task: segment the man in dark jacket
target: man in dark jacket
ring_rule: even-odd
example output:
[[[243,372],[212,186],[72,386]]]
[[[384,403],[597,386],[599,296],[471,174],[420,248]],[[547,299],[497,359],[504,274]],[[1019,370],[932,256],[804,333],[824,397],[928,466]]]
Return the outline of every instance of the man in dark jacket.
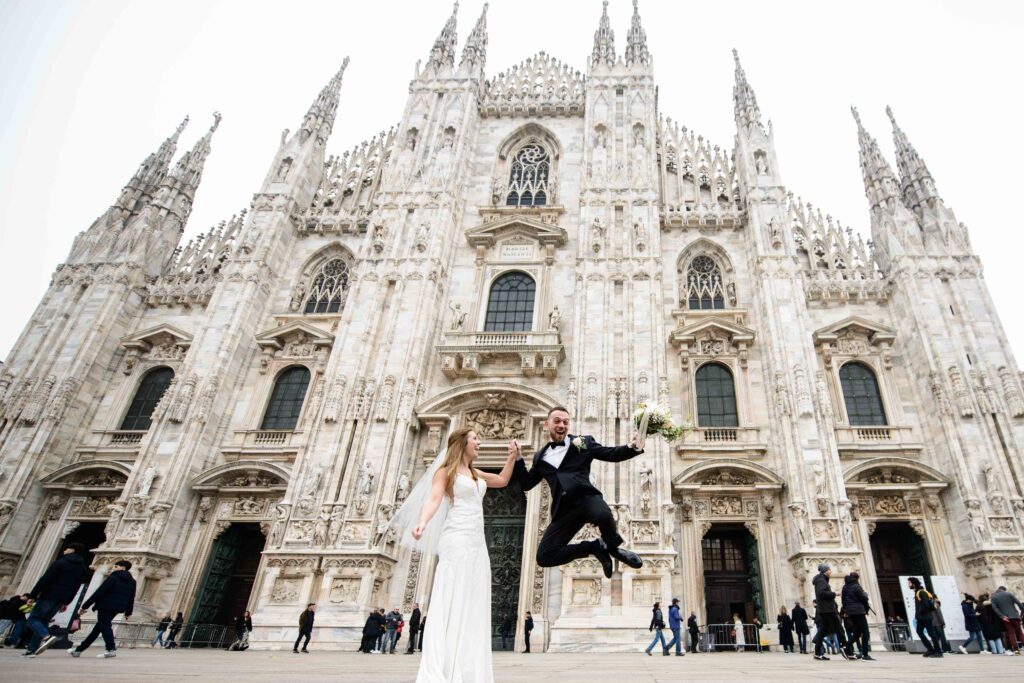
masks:
[[[942,657],[939,635],[935,628],[934,615],[936,608],[934,596],[924,588],[920,580],[916,577],[909,577],[907,581],[909,588],[914,592],[915,608],[916,633],[926,649],[923,657]]]
[[[293,653],[299,653],[299,642],[305,638],[301,651],[303,653],[308,653],[308,645],[311,637],[315,616],[315,603],[309,603],[306,608],[301,614],[299,620],[299,632],[293,648]]]
[[[101,658],[116,657],[116,644],[112,629],[112,622],[118,613],[124,613],[126,620],[133,612],[136,583],[129,571],[132,565],[129,560],[120,560],[114,564],[115,569],[83,604],[79,612],[80,616],[94,606],[97,613],[97,620],[91,632],[78,646],[67,651],[76,658],[91,645],[99,635],[102,635],[106,651],[97,656]]]
[[[801,606],[799,602],[795,602],[791,614],[795,632],[797,633],[800,654],[807,654],[806,648],[807,644],[807,637],[809,634],[808,619],[808,615],[805,609]]]
[[[1024,632],[1022,632],[1022,612],[1024,612],[1024,606],[1017,597],[1003,586],[999,586],[991,598],[992,607],[998,617],[1002,620],[1008,643],[1010,649],[1020,656],[1024,643]]]
[[[673,639],[666,646],[666,650],[671,650],[674,644],[676,656],[684,656],[681,632],[682,622],[678,604],[680,599],[674,597],[668,611],[669,619],[668,625],[670,630],[673,635]]]
[[[527,611],[525,616],[524,627],[525,653],[530,653],[530,639],[531,633],[534,627],[534,621],[531,612]]]
[[[853,627],[848,634],[850,642],[858,644],[861,659],[869,661],[875,661],[870,655],[870,637],[867,619],[867,614],[870,609],[868,596],[859,583],[859,572],[852,572],[846,576],[841,596],[842,600],[842,605]]]
[[[414,603],[412,612],[410,616],[409,622],[410,635],[408,648],[405,654],[413,654],[416,647],[416,641],[420,628],[421,612],[418,603]]]
[[[692,611],[687,621],[687,627],[690,638],[690,652],[695,654],[698,650],[699,640],[699,629],[696,613]]]
[[[821,625],[814,637],[813,641],[815,646],[814,659],[828,661],[828,658],[823,655],[823,641],[828,636],[840,634],[840,627],[836,594],[831,588],[829,581],[831,574],[831,569],[828,564],[823,563],[818,566],[818,574],[813,578],[812,583],[814,587],[817,606],[816,616],[821,619]],[[850,659],[848,643],[840,643],[839,653],[845,658]]]
[[[4,647],[7,636],[14,626],[24,620],[25,616],[21,610],[22,607],[25,603],[25,596],[15,595],[8,599],[0,602],[0,648]]]
[[[35,585],[28,595],[36,601],[27,621],[27,626],[32,633],[24,656],[33,657],[43,652],[57,641],[57,637],[49,635],[49,623],[61,608],[71,603],[76,597],[88,570],[84,557],[85,547],[79,543],[71,543],[65,548],[61,557],[54,561]]]

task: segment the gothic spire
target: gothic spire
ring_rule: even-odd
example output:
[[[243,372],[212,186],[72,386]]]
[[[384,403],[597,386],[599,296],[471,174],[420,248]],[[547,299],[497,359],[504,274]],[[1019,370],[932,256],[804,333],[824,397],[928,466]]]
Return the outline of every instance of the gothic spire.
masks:
[[[764,129],[754,90],[749,83],[739,59],[737,49],[732,49],[735,63],[735,82],[733,91],[735,120],[739,129],[748,132],[753,128]]]
[[[187,205],[181,217],[183,224],[186,218],[200,182],[206,159],[210,153],[212,136],[218,127],[222,117],[219,112],[213,112],[214,121],[206,133],[194,144],[192,148],[179,158],[174,168],[161,184],[161,188],[174,192],[187,199]],[[165,196],[161,198],[169,205],[171,201]]]
[[[650,54],[647,46],[646,33],[642,27],[638,9],[638,0],[633,0],[633,12],[631,26],[627,36],[627,45],[625,51],[625,64],[630,65],[637,63],[644,65],[649,65],[650,61]]]
[[[454,4],[452,13],[435,42],[431,50],[425,70],[438,69],[443,65],[453,69],[457,41],[456,28],[457,14],[459,5],[457,0]]]
[[[925,163],[897,123],[890,107],[886,106],[886,113],[892,123],[897,163],[899,171],[904,202],[910,208],[915,209],[924,205],[933,200],[941,201],[936,190],[933,178]]]
[[[163,141],[156,151],[148,155],[125,186],[114,205],[132,214],[142,207],[137,204],[147,198],[152,197],[168,171],[175,152],[180,135],[190,119],[186,116],[171,135]]]
[[[610,22],[607,11],[608,4],[608,0],[603,0],[603,12],[599,22],[599,26],[594,36],[594,45],[592,55],[592,65],[603,64],[610,66],[614,66],[616,60],[616,56],[614,44],[614,34],[610,26]]]
[[[851,111],[858,127],[859,156],[865,187],[865,193],[872,211],[880,207],[891,206],[891,202],[898,201],[897,184],[891,166],[881,153],[876,140],[867,132],[863,126],[856,107],[851,106]]]
[[[467,65],[471,67],[479,65],[482,70],[486,60],[486,53],[488,38],[486,23],[486,16],[489,4],[485,2],[482,12],[468,38],[464,47],[460,62],[460,66]]]
[[[312,104],[306,114],[298,134],[300,143],[304,142],[310,137],[316,134],[318,145],[322,146],[330,135],[336,115],[344,73],[349,63],[349,58],[345,57],[338,70],[321,90],[317,98]]]

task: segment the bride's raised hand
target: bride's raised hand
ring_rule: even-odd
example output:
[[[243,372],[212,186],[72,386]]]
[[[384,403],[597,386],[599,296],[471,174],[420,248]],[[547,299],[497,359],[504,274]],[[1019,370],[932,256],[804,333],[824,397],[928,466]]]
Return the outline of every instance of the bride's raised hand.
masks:
[[[426,525],[422,524],[418,524],[412,532],[412,535],[415,540],[420,540],[425,530]]]
[[[518,443],[517,439],[511,439],[508,444],[508,459],[513,460],[522,458],[521,448]]]

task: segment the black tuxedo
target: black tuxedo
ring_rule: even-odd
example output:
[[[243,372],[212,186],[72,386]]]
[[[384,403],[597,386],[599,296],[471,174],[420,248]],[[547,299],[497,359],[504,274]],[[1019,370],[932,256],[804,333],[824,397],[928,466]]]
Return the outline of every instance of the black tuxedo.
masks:
[[[617,548],[624,541],[617,531],[614,517],[599,491],[590,481],[590,471],[593,460],[609,462],[622,462],[642,453],[629,446],[602,446],[589,436],[582,437],[587,447],[582,450],[573,445],[574,435],[567,435],[570,444],[558,469],[542,459],[550,444],[543,445],[534,455],[532,468],[528,471],[522,459],[515,462],[514,475],[523,491],[531,490],[543,480],[547,481],[552,497],[551,520],[538,547],[537,561],[540,566],[558,566],[594,553],[594,542],[566,545],[585,524],[592,523],[599,527],[602,538],[609,549]]]

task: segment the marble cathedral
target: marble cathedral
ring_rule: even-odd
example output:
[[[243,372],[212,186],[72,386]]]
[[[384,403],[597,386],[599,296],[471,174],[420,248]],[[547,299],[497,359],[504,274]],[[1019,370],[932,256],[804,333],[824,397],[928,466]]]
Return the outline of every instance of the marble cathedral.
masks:
[[[546,440],[541,425],[549,407],[564,403],[574,416],[573,430],[610,444],[628,441],[635,404],[656,399],[696,426],[674,445],[652,438],[644,455],[622,464],[598,463],[593,474],[644,568],[619,567],[609,581],[592,558],[555,569],[538,568],[533,554],[551,508],[547,487],[489,493],[485,509],[494,576],[493,618],[535,616],[534,648],[554,651],[635,649],[654,601],[677,597],[705,623],[722,623],[731,612],[771,619],[780,604],[809,598],[809,578],[825,560],[841,575],[856,569],[881,616],[902,611],[896,576],[911,573],[954,575],[966,591],[1004,583],[1024,595],[1022,381],[965,227],[943,202],[925,162],[893,119],[895,171],[854,112],[871,227],[869,242],[787,191],[773,137],[737,56],[732,150],[712,144],[658,110],[653,62],[635,3],[623,53],[617,52],[605,2],[585,74],[543,52],[497,74],[486,70],[486,4],[458,54],[454,12],[412,80],[401,122],[340,156],[326,155],[348,59],[325,85],[294,132],[286,132],[250,207],[186,244],[180,242],[220,117],[188,152],[173,158],[184,123],[143,162],[111,207],[79,236],[0,371],[0,590],[28,589],[66,541],[91,547],[95,585],[118,558],[130,558],[139,581],[136,620],[182,611],[191,624],[226,623],[247,606],[253,611],[254,647],[287,647],[304,604],[318,602],[315,639],[321,647],[353,647],[369,609],[428,602],[431,564],[398,548],[386,525],[453,426],[472,425],[484,439],[483,466],[497,467],[512,436],[530,453]]]

